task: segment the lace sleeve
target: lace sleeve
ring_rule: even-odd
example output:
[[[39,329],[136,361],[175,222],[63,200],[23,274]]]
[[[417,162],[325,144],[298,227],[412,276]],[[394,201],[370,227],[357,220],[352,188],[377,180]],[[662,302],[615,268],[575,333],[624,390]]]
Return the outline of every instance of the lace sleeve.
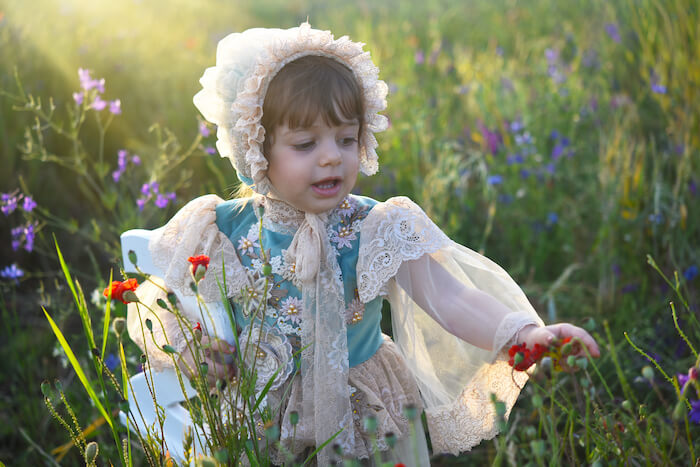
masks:
[[[183,295],[194,295],[189,285],[192,281],[188,257],[205,254],[210,257],[209,270],[199,285],[199,292],[206,302],[218,302],[221,298],[219,283],[223,285],[225,277],[227,297],[236,295],[247,282],[242,266],[232,243],[219,229],[216,223],[216,214],[215,207],[224,200],[215,195],[206,195],[191,201],[178,212],[166,225],[155,231],[149,243],[149,249],[155,265],[164,273],[167,286]]]
[[[362,223],[357,268],[358,293],[362,302],[367,303],[377,296],[386,294],[388,282],[394,276],[404,261],[417,259],[427,253],[433,253],[448,243],[449,239],[428,217],[419,206],[406,197],[395,197],[377,205],[370,212]]]

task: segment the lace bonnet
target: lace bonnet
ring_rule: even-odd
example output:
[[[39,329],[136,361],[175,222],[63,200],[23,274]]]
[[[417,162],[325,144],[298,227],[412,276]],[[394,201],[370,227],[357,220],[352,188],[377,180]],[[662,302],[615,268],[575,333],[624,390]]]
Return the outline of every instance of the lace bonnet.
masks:
[[[314,29],[306,22],[297,27],[285,30],[279,29],[256,28],[228,35],[217,44],[216,66],[206,69],[200,80],[203,89],[194,96],[194,104],[208,121],[217,125],[217,148],[221,156],[229,158],[240,179],[258,193],[264,195],[270,190],[270,183],[266,175],[268,163],[263,154],[263,145],[265,130],[261,124],[263,104],[270,81],[288,63],[307,55],[319,55],[334,59],[347,66],[353,73],[362,91],[365,113],[359,152],[361,173],[372,176],[378,169],[375,132],[384,131],[388,126],[387,118],[377,113],[386,108],[387,85],[378,78],[378,69],[373,63],[368,52],[363,51],[363,43],[353,42],[346,36],[335,40],[331,32]]]

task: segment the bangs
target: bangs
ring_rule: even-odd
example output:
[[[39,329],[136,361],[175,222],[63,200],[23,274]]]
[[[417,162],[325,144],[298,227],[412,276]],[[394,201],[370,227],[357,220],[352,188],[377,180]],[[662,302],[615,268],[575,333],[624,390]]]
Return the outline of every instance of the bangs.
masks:
[[[328,126],[337,126],[347,123],[358,123],[362,128],[364,111],[360,86],[349,68],[333,59],[321,56],[305,56],[285,65],[270,83],[263,106],[263,115],[261,121],[268,136],[278,125],[285,124],[292,129],[310,127],[320,115]],[[264,145],[266,154],[270,143],[266,137]]]

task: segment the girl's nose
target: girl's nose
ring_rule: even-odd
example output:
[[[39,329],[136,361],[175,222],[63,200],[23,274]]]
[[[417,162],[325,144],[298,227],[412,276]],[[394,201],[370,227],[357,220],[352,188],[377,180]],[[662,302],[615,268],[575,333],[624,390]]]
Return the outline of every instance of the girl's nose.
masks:
[[[321,153],[319,163],[322,166],[331,165],[335,165],[339,164],[342,159],[342,156],[339,148],[335,141],[324,144],[321,148]]]

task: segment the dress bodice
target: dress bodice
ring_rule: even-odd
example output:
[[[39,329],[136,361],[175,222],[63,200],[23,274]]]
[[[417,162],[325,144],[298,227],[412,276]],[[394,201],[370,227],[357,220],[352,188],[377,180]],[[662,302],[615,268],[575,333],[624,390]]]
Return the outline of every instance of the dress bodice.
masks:
[[[262,315],[269,328],[278,330],[288,339],[295,353],[300,348],[302,299],[301,285],[295,279],[294,272],[295,264],[286,251],[302,218],[297,213],[278,202],[274,204],[269,201],[262,209],[262,220],[260,216],[260,204],[249,199],[235,199],[216,205],[216,223],[219,229],[231,242],[250,281],[239,294],[230,297],[235,313],[236,324],[242,328],[249,324],[253,314]],[[326,224],[326,231],[340,268],[341,280],[343,286],[348,343],[349,366],[352,367],[369,359],[381,345],[382,339],[380,326],[382,298],[377,297],[365,304],[361,302],[358,295],[356,266],[358,258],[361,222],[378,202],[369,198],[350,195],[335,209],[329,213]],[[265,286],[264,266],[266,262],[270,265],[271,273],[268,277],[266,293]]]

